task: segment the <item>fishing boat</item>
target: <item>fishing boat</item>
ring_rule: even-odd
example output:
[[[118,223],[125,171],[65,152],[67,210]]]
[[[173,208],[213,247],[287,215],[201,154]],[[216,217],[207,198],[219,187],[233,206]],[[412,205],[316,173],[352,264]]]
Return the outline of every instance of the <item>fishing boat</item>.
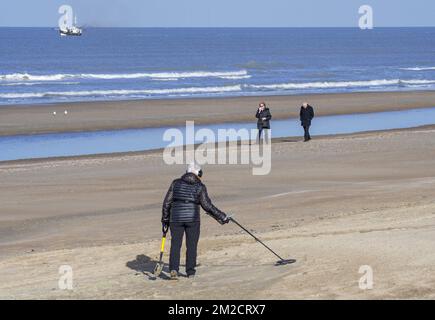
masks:
[[[63,27],[59,28],[60,35],[63,36],[81,36],[82,34],[82,29],[78,27],[77,26],[77,17],[75,17],[75,21],[73,25],[69,26],[68,25],[65,21],[65,23]]]

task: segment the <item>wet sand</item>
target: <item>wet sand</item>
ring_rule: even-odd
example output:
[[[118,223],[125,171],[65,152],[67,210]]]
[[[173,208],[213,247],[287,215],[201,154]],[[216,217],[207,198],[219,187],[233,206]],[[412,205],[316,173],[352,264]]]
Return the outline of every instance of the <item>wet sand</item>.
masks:
[[[166,166],[159,151],[141,153],[78,158],[12,162],[0,164],[0,298],[15,299],[25,298],[148,299],[178,298],[237,299],[341,298],[371,299],[410,298],[435,299],[435,253],[433,249],[435,238],[435,129],[431,127],[318,138],[306,144],[294,138],[276,140],[272,147],[272,173],[265,177],[252,175],[250,167],[241,165],[210,165],[205,168],[204,180],[215,205],[232,214],[284,257],[298,259],[295,264],[282,267],[272,266],[276,259],[234,225],[221,226],[203,214],[197,278],[193,281],[183,278],[176,283],[161,279],[153,280],[150,275],[159,252],[161,202],[171,181],[183,172],[185,166]],[[57,288],[59,265],[70,264],[74,271],[74,291],[62,291]],[[375,273],[373,290],[361,290],[358,286],[360,265],[370,265]]]
[[[198,124],[255,121],[254,115],[259,102],[266,101],[272,112],[274,119],[281,119],[298,116],[299,108],[302,102],[306,100],[316,108],[316,115],[323,115],[362,113],[429,107],[435,106],[435,91],[417,91],[413,92],[392,92],[302,95],[225,98],[201,99],[180,99],[96,102],[22,106],[0,106],[0,136],[9,135],[42,133],[86,131],[120,129],[184,125],[186,120],[193,120]],[[66,109],[68,114],[63,114]],[[55,117],[52,112],[57,112]]]

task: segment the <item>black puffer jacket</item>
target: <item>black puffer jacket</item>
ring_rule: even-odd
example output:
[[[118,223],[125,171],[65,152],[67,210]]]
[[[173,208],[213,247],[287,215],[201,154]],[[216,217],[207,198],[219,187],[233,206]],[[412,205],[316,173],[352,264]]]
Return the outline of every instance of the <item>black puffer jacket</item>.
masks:
[[[311,122],[314,117],[314,110],[312,106],[309,105],[305,108],[302,106],[301,105],[300,116],[301,125],[304,126],[310,126],[311,124]]]
[[[205,211],[205,212],[221,223],[226,219],[226,214],[221,211],[213,205],[208,195],[206,187],[196,175],[192,173],[186,173],[179,179],[174,180],[169,189],[164,200],[162,210],[162,223],[182,222],[180,223],[196,222],[200,221],[200,205]]]
[[[270,121],[272,117],[269,108],[266,108],[260,112],[258,108],[256,113],[257,123],[257,127],[259,130],[262,129],[270,129]],[[265,118],[265,120],[262,119]]]

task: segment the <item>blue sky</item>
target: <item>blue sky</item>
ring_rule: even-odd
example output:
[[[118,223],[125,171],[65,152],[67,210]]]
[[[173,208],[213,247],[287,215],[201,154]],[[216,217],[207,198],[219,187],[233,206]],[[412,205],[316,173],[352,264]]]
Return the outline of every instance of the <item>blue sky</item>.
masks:
[[[0,0],[0,26],[57,26],[57,22],[60,16],[57,11],[61,4],[71,4],[78,16],[78,22],[82,25],[106,27],[355,27],[358,23],[358,8],[362,5],[367,4],[372,6],[374,11],[374,26],[382,27],[391,26],[435,26],[435,0],[429,0],[68,0]]]

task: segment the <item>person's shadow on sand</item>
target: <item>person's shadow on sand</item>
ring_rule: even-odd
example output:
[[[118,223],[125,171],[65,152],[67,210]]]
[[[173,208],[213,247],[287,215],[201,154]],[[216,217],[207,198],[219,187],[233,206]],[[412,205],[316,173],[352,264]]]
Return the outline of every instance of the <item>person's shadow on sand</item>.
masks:
[[[279,142],[288,143],[295,143],[300,141],[300,139],[282,138],[284,139],[280,139]]]
[[[131,269],[144,274],[148,277],[149,280],[156,280],[156,278],[154,274],[153,275],[154,269],[155,267],[158,262],[159,261],[155,260],[148,256],[141,254],[142,255],[137,255],[135,260],[130,261],[126,263],[126,266]],[[163,271],[160,275],[159,277],[166,280],[171,279],[163,272],[165,272],[169,273],[169,265],[165,263],[164,264]]]

